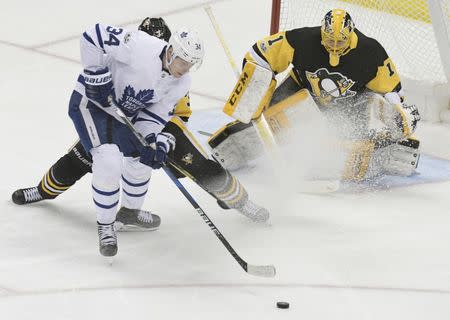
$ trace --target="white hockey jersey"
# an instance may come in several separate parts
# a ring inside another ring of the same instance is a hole
[[[166,123],[171,117],[174,108],[178,101],[187,94],[191,81],[190,75],[186,74],[179,78],[175,78],[163,70],[162,60],[167,46],[166,42],[141,31],[128,31],[122,28],[97,24],[93,28],[83,33],[80,44],[82,65],[86,69],[94,71],[108,66],[112,76],[116,100],[125,114],[129,117],[133,117],[136,122],[136,128],[145,136],[151,133],[160,132]],[[85,95],[84,78],[80,75],[75,90],[81,94]],[[109,113],[118,119],[111,108],[104,108],[92,101],[100,108]]]

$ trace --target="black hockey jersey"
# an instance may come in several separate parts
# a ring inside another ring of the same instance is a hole
[[[321,43],[321,36],[320,27],[306,27],[278,33],[258,41],[247,54],[245,58],[271,70],[276,74],[284,71],[292,64],[293,68],[291,74],[300,85],[308,89],[317,102],[323,105],[341,102],[367,89],[383,94],[392,91],[400,91],[401,87],[400,79],[394,64],[380,43],[355,29],[357,40],[353,48],[340,58],[339,64],[333,68],[329,63],[329,54]]]

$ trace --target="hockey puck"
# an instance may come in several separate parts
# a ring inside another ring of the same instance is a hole
[[[290,306],[288,302],[284,302],[280,301],[276,303],[276,306],[281,309],[288,309],[289,307]]]

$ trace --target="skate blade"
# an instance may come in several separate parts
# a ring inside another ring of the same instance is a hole
[[[115,223],[115,230],[119,232],[137,232],[154,231],[160,228],[158,227],[160,226],[151,228],[146,228],[134,225],[126,225],[122,223],[116,222]]]

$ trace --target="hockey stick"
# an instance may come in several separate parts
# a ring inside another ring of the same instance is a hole
[[[262,113],[258,119],[252,120],[252,124],[253,124],[260,139],[263,143],[264,148],[269,155],[271,151],[273,151],[276,145],[276,141],[274,136],[270,129],[270,128],[264,115]],[[219,26],[219,25],[212,11],[211,6],[207,5],[204,9],[209,18],[214,29],[217,37],[220,42],[229,63],[237,79],[239,79],[240,73],[239,69],[236,64]]]
[[[162,168],[165,172],[187,199],[225,247],[228,251],[244,270],[251,275],[265,277],[274,277],[276,273],[276,268],[272,265],[251,265],[241,258],[214,224],[195,200],[192,196],[175,176],[168,167],[164,165]],[[116,114],[121,118],[140,142],[144,146],[148,147],[149,145],[142,135],[136,130],[131,122],[111,98],[111,104],[115,109]],[[179,166],[172,160],[168,158],[167,162],[189,178],[196,182],[195,178]]]

